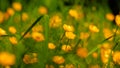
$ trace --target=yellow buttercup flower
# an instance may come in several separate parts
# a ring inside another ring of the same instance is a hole
[[[4,19],[4,14],[1,10],[0,12],[0,23],[3,23]]]
[[[88,38],[90,36],[89,33],[81,32],[80,35],[80,39],[84,40]]]
[[[60,26],[62,22],[62,20],[60,16],[58,15],[54,15],[54,16],[50,18],[50,25],[49,23],[50,27],[51,27],[55,28]]]
[[[79,47],[81,48],[78,48],[76,52],[78,56],[82,58],[86,58],[88,54],[88,50],[85,48]]]
[[[99,32],[99,28],[98,30],[97,26],[91,24],[90,26],[89,24],[89,30],[92,32]]]
[[[32,32],[32,38],[38,42],[43,41],[45,40],[43,34],[38,32]]]
[[[7,8],[7,13],[11,16],[13,16],[15,13],[16,12],[12,9],[14,8]]]
[[[32,30],[34,32],[43,32],[43,26],[41,25],[37,25],[33,27]]]
[[[53,58],[53,62],[55,62],[57,64],[62,64],[66,61],[65,60],[62,56],[54,56]]]
[[[64,24],[63,27],[64,30],[69,32],[73,32],[74,31],[74,27],[70,25]]]
[[[24,21],[24,22],[28,20],[28,14],[24,12],[23,14],[22,12],[22,21]]]
[[[9,32],[13,34],[15,34],[17,32],[15,27],[14,26],[10,26],[9,28]]]
[[[43,15],[48,13],[48,11],[46,7],[42,6],[41,5],[38,9],[38,11],[40,14],[44,14]]]
[[[16,38],[17,37],[10,37],[9,40],[11,43],[11,44],[16,45],[18,42]]]
[[[95,52],[92,54],[93,58],[97,58],[98,56],[99,55]]]
[[[14,65],[15,63],[15,55],[7,52],[1,52],[0,55],[0,64],[4,66]]]
[[[114,19],[114,15],[111,13],[107,13],[106,15],[106,19],[110,21],[113,21]]]
[[[0,36],[3,35],[7,35],[5,30],[1,28],[0,29]]]
[[[75,39],[76,35],[72,32],[65,32],[65,36],[69,39]]]
[[[57,47],[52,43],[48,43],[48,48],[51,49],[55,49]]]
[[[74,9],[70,9],[69,11],[69,15],[75,18],[76,19],[78,19],[79,15],[78,11]]]
[[[68,52],[73,49],[71,47],[70,45],[62,45],[61,49],[66,52]]]
[[[120,65],[120,51],[117,51],[113,53],[113,61],[118,64]]]
[[[17,11],[21,11],[22,10],[22,6],[20,2],[13,2],[12,7]]]
[[[120,25],[120,15],[116,15],[115,20],[116,23],[119,27]]]
[[[107,38],[113,35],[112,31],[108,28],[104,28],[103,31],[104,37]],[[110,38],[109,41],[110,41],[114,38]]]

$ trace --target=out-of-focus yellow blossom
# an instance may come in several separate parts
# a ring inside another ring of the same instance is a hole
[[[4,66],[8,66],[16,64],[15,63],[15,55],[7,52],[1,52],[0,55],[0,64]]]
[[[39,55],[36,53],[32,53],[33,57],[37,57]]]
[[[51,27],[55,28],[60,26],[62,22],[62,20],[59,15],[54,15],[54,16],[50,18],[50,25],[49,23],[50,27]]]
[[[110,43],[106,43],[108,42],[104,43],[103,43],[101,47],[101,48],[106,49],[111,49],[112,48],[112,44]]]
[[[114,19],[114,15],[111,13],[107,13],[106,15],[106,19],[110,21],[113,21]]]
[[[108,62],[110,54],[111,54],[111,51],[113,53],[111,49],[112,47],[113,46],[109,43],[104,43],[103,45],[102,43],[101,49],[101,53],[100,51],[101,55],[101,59],[104,64],[106,64]]]
[[[24,55],[23,62],[27,64],[29,64],[31,59],[29,55]]]
[[[65,32],[65,36],[69,39],[75,39],[76,35],[72,32]]]
[[[104,64],[106,64],[108,61],[110,56],[111,50],[112,49],[105,49],[101,48],[101,59]]]
[[[99,55],[95,52],[92,54],[93,58],[97,58],[98,56]]]
[[[31,37],[30,33],[28,32],[24,37],[24,38],[28,38]],[[23,32],[20,34],[23,35],[25,33]]]
[[[68,52],[73,49],[71,47],[70,45],[62,45],[61,49],[66,52]]]
[[[76,52],[78,56],[82,58],[86,58],[88,54],[88,50],[85,48],[81,47],[79,48],[78,48]]]
[[[65,66],[64,65],[60,65],[59,68],[65,68]]]
[[[15,27],[14,26],[10,26],[9,28],[9,32],[13,34],[15,34],[17,32]]]
[[[28,20],[28,14],[24,12],[23,14],[22,12],[22,21],[24,21],[24,22]]]
[[[62,64],[66,61],[65,60],[62,56],[54,56],[53,58],[53,62],[57,64]]]
[[[51,49],[55,49],[57,47],[52,43],[48,43],[48,48]]]
[[[7,35],[5,30],[1,28],[0,29],[0,36],[3,35]]]
[[[23,61],[25,64],[32,64],[32,63],[35,63],[38,62],[37,54],[36,53],[32,53],[32,56],[31,55],[25,54],[23,58]],[[33,57],[32,57],[33,56]]]
[[[80,39],[84,40],[88,38],[90,36],[89,33],[81,32],[80,35]]]
[[[74,27],[70,25],[64,24],[63,27],[64,30],[69,32],[73,32],[74,31]]]
[[[112,30],[114,34],[116,31],[116,34],[120,34],[120,30],[115,31],[117,30],[115,29]]]
[[[113,61],[118,64],[120,65],[120,51],[117,51],[113,53]]]
[[[49,65],[47,64],[45,68],[54,68],[54,66],[53,65]]]
[[[112,31],[108,28],[104,28],[103,31],[104,37],[107,38],[113,35]],[[110,38],[109,41],[110,41],[114,38]]]
[[[99,32],[99,29],[97,28],[98,27],[92,24],[90,25],[89,26],[89,30],[92,32]]]
[[[74,9],[70,9],[69,11],[69,15],[75,18],[76,19],[78,19],[79,15],[78,11]]]
[[[5,66],[5,68],[12,68],[9,66]]]
[[[43,34],[38,32],[32,32],[32,38],[38,42],[43,41],[45,40]]]
[[[4,20],[8,20],[10,16],[6,11],[4,14]]]
[[[22,10],[22,6],[20,2],[14,2],[13,1],[12,6],[16,11],[21,11]]]
[[[65,68],[74,68],[76,67],[72,64],[67,64],[66,63]]]
[[[18,42],[16,38],[17,37],[9,37],[9,42],[10,40],[11,44],[16,45]]]
[[[116,23],[119,27],[120,25],[120,15],[116,15],[115,20]]]
[[[40,14],[44,14],[43,15],[48,13],[48,11],[46,7],[42,6],[41,5],[38,9],[38,11]]]
[[[43,32],[43,26],[41,25],[37,25],[33,27],[32,30],[34,32]]]
[[[11,16],[13,16],[15,13],[16,12],[12,9],[14,8],[7,8],[7,13]]]
[[[96,65],[92,65],[88,68],[99,68],[101,67],[97,64]]]
[[[1,10],[0,12],[0,23],[3,23],[4,19],[4,14]]]

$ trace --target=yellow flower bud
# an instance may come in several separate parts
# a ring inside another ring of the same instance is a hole
[[[81,32],[80,35],[80,39],[84,40],[88,38],[90,36],[89,33],[87,33]]]
[[[44,15],[45,13],[46,15],[48,11],[46,7],[42,6],[38,8],[38,11],[39,13]]]
[[[64,30],[69,32],[73,32],[74,31],[74,27],[69,25],[64,24],[63,27]]]
[[[97,58],[98,56],[99,55],[95,52],[92,54],[93,58]]]
[[[82,58],[86,58],[88,54],[88,50],[85,48],[84,48],[81,47],[77,49],[77,52],[76,52],[78,56]]]
[[[16,38],[17,37],[10,37],[9,40],[11,43],[11,44],[16,45],[18,42]]]
[[[22,12],[22,21],[24,21],[24,23],[27,19],[28,21],[28,14],[24,12],[23,14]]]
[[[48,48],[51,49],[55,49],[57,47],[52,43],[48,43]]]
[[[11,54],[7,52],[1,52],[0,55],[0,64],[4,66],[14,65],[15,63],[15,55],[13,54]]]
[[[53,58],[53,62],[55,62],[57,64],[62,64],[66,61],[65,60],[62,56],[54,56]]]
[[[70,9],[69,11],[69,15],[75,18],[76,19],[78,19],[79,15],[78,11],[74,9]]]
[[[99,30],[96,26],[91,24],[90,26],[89,24],[89,30],[92,32],[99,32]]]
[[[70,52],[68,51],[72,50],[71,46],[69,45],[62,45],[62,48],[61,49],[66,52]]]
[[[13,34],[15,34],[17,32],[15,27],[14,26],[10,26],[9,28],[9,32]]]
[[[114,19],[114,15],[111,13],[107,13],[106,15],[106,19],[110,21],[113,21]]]
[[[21,3],[17,2],[14,2],[12,5],[13,8],[17,11],[21,11],[22,10],[22,6]]]
[[[75,39],[76,35],[72,32],[65,32],[65,36],[69,39]]]
[[[7,8],[7,13],[11,16],[13,16],[15,13],[13,9],[14,8]]]
[[[116,23],[119,27],[120,25],[120,15],[116,15],[115,20]]]
[[[1,28],[0,29],[0,36],[3,35],[7,35],[5,30]]]
[[[45,40],[43,34],[38,32],[32,32],[32,38],[38,42],[43,41]]]
[[[0,23],[3,23],[4,19],[4,13],[0,11]]]

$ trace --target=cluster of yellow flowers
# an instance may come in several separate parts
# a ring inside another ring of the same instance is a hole
[[[37,53],[33,53],[29,54],[25,54],[23,58],[23,62],[26,64],[30,64],[38,62]]]

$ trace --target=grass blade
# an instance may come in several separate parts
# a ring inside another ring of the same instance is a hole
[[[44,16],[41,16],[34,22],[33,23],[26,31],[19,40],[20,42],[26,34],[36,25],[39,20],[42,20],[40,19]]]

